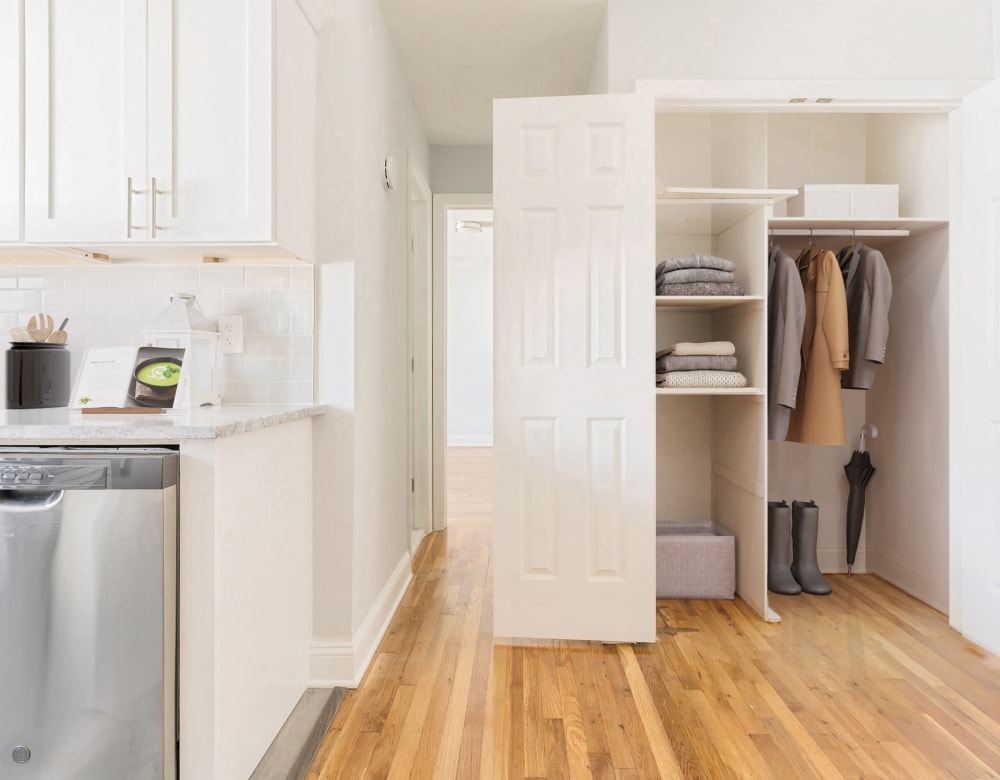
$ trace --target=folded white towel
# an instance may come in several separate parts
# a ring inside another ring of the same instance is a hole
[[[735,346],[732,342],[726,341],[716,341],[712,342],[681,342],[673,345],[670,350],[670,354],[677,355],[713,355],[730,356],[735,354]]]
[[[689,371],[673,372],[667,375],[665,383],[656,385],[671,388],[687,388],[694,387],[717,388],[743,388],[747,386],[747,378],[739,372],[704,370]]]

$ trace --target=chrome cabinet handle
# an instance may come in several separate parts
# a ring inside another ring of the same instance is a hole
[[[141,229],[145,226],[139,225],[133,225],[133,194],[143,194],[143,190],[133,189],[133,177],[127,177],[127,229],[126,234],[128,239],[132,237],[132,231]]]

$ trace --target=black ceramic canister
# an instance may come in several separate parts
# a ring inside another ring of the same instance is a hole
[[[6,354],[7,409],[30,409],[68,406],[71,388],[70,354],[65,344],[45,343],[20,343],[11,343]]]

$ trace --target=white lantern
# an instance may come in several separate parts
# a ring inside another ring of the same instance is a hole
[[[173,408],[189,408],[220,404],[222,400],[217,391],[218,375],[219,333],[216,325],[204,315],[194,295],[187,293],[174,293],[171,297],[169,306],[154,318],[143,332],[144,343],[148,346],[185,349],[183,363]]]

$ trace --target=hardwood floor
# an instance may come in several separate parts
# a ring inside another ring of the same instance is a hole
[[[493,645],[490,538],[492,467],[490,450],[452,450],[449,454],[449,529],[425,539],[414,560],[414,580],[358,690],[349,692],[307,777],[311,778],[657,778],[1000,778],[1000,660],[967,642],[949,628],[945,617],[872,575],[832,576],[832,596],[771,596],[782,623],[765,624],[741,601],[657,601],[659,637],[655,644],[612,646],[577,641]]]

